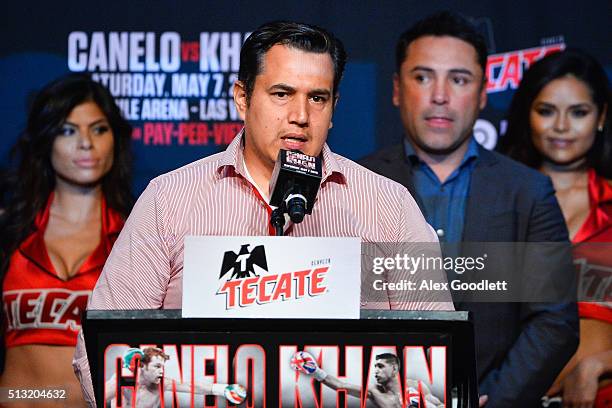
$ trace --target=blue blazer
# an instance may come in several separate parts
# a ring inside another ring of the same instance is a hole
[[[455,299],[455,309],[471,311],[474,319],[479,390],[481,395],[486,394],[490,397],[485,408],[512,407],[540,407],[539,401],[577,348],[579,327],[576,304],[572,302],[564,303],[542,303],[466,302]],[[568,240],[568,232],[549,178],[536,171],[497,153],[489,151],[479,146],[479,154],[472,174],[467,202],[463,234],[463,242],[562,242]],[[382,149],[360,161],[362,165],[407,187],[422,209],[421,200],[415,190],[412,178],[412,161],[406,157],[403,144]],[[555,271],[555,279],[575,280],[574,271],[570,267]]]

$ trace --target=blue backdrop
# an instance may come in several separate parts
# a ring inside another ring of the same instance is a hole
[[[139,193],[154,176],[220,150],[241,126],[230,100],[231,85],[237,73],[239,47],[245,36],[263,22],[278,19],[288,19],[318,24],[332,31],[345,43],[349,56],[346,74],[340,89],[341,96],[329,140],[332,150],[357,160],[379,147],[396,142],[403,136],[398,114],[391,103],[391,79],[394,69],[394,46],[399,34],[418,19],[438,10],[449,9],[471,16],[487,39],[489,50],[489,103],[477,124],[476,136],[486,146],[492,149],[504,127],[503,118],[513,91],[529,61],[564,47],[580,47],[594,55],[612,72],[610,16],[612,12],[612,2],[604,0],[579,5],[572,1],[482,1],[462,2],[438,1],[433,5],[418,1],[268,1],[262,2],[198,1],[96,2],[59,0],[52,2],[12,2],[4,7],[3,35],[0,41],[0,117],[1,121],[0,168],[8,165],[8,151],[24,124],[27,104],[33,93],[46,82],[68,71],[93,72],[96,78],[110,87],[134,127],[133,144],[136,158],[135,193]]]

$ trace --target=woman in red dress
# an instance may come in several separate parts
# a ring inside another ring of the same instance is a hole
[[[36,97],[31,107],[26,127],[13,151],[19,161],[10,183],[9,196],[0,218],[0,270],[2,278],[3,330],[5,353],[4,369],[0,377],[0,388],[14,390],[10,407],[27,406],[37,397],[36,406],[84,406],[79,385],[71,365],[82,313],[113,244],[133,203],[130,191],[131,162],[130,155],[130,126],[122,117],[108,90],[85,75],[69,75],[47,85]],[[45,388],[49,390],[44,395],[37,395]]]
[[[591,57],[579,51],[564,51],[546,57],[532,65],[526,73],[511,103],[507,133],[502,140],[501,149],[513,158],[539,170],[551,177],[574,247],[574,257],[579,279],[580,344],[576,353],[559,375],[547,395],[562,395],[564,407],[612,407],[612,381],[608,378],[612,368],[612,300],[610,296],[610,280],[612,276],[612,141],[610,130],[610,83],[601,65]]]

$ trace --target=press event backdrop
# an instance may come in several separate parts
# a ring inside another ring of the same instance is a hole
[[[401,140],[402,130],[396,109],[391,105],[391,80],[394,69],[394,48],[398,35],[418,19],[438,10],[449,9],[471,16],[486,38],[490,52],[487,87],[489,103],[476,125],[475,136],[486,147],[493,148],[506,127],[503,118],[513,92],[530,62],[548,53],[567,47],[579,47],[595,55],[612,73],[611,36],[612,3],[608,0],[579,2],[569,0],[545,1],[523,0],[512,1],[317,1],[311,0],[253,1],[171,0],[163,1],[56,1],[13,1],[3,5],[0,44],[0,168],[8,167],[8,152],[25,123],[26,108],[34,92],[47,82],[69,71],[93,73],[94,78],[109,86],[134,128],[133,143],[135,154],[135,193],[139,193],[153,177],[224,148],[242,126],[231,101],[231,86],[237,75],[240,47],[246,36],[262,23],[280,18],[321,25],[335,33],[345,44],[350,59],[340,91],[341,96],[328,141],[333,150],[352,159],[358,159],[380,147]]]

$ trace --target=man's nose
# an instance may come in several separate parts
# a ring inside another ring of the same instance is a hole
[[[309,117],[309,102],[308,97],[304,96],[297,96],[290,102],[289,121],[290,123],[295,124],[301,127],[305,127],[308,125]]]
[[[431,100],[433,104],[442,105],[448,103],[449,98],[448,85],[446,81],[442,80],[436,79],[433,84],[432,91]]]

